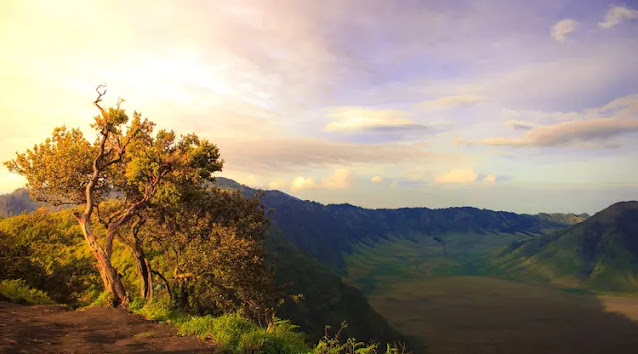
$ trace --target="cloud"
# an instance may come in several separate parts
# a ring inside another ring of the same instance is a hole
[[[225,170],[241,170],[251,174],[255,171],[282,172],[296,171],[300,169],[339,165],[364,164],[399,164],[404,162],[421,163],[434,159],[434,154],[425,151],[426,143],[395,143],[369,144],[338,142],[322,139],[312,138],[280,139],[215,139],[211,140],[218,144],[222,156],[226,162],[224,166]],[[449,160],[450,156],[441,157]]]
[[[551,31],[551,36],[557,41],[563,44],[566,38],[566,35],[572,32],[577,28],[578,22],[574,20],[570,19],[566,19],[559,21],[552,26]]]
[[[328,176],[321,180],[321,187],[329,189],[344,189],[349,187],[351,183],[352,179],[352,174],[350,170],[345,168],[336,169],[332,175]]]
[[[623,6],[614,6],[606,13],[605,17],[605,21],[598,23],[598,28],[608,29],[613,27],[627,20],[638,19],[638,10],[631,9]]]
[[[291,183],[290,187],[291,191],[295,191],[309,189],[345,189],[350,186],[352,179],[352,174],[349,169],[342,168],[336,169],[332,175],[322,178],[320,183],[316,183],[313,178],[309,178],[300,176],[295,177]]]
[[[463,168],[461,169],[453,169],[445,173],[434,178],[436,183],[447,184],[462,184],[475,182],[478,178],[478,174],[471,168]]]
[[[437,184],[462,185],[462,184],[467,185],[475,184],[475,185],[479,182],[485,185],[491,185],[496,183],[496,176],[493,174],[481,175],[474,170],[475,169],[471,168],[464,168],[452,169],[444,173],[434,177],[434,182]]]
[[[487,145],[506,146],[545,146],[545,147],[569,145],[576,142],[586,143],[591,141],[600,142],[619,135],[638,131],[638,120],[623,120],[616,118],[598,118],[582,121],[576,121],[562,122],[557,124],[537,127],[528,131],[523,137],[517,138],[491,138],[483,140],[482,143]]]
[[[251,174],[250,175],[236,176],[235,179],[238,183],[248,186],[254,186],[258,185],[258,181],[256,176]]]
[[[420,126],[409,118],[409,113],[401,110],[383,109],[373,109],[355,106],[344,106],[342,107],[331,107],[328,117],[336,118],[336,121],[329,122],[324,129],[329,132],[348,132],[366,130],[372,130],[382,128],[398,128],[402,129]]]
[[[371,182],[374,183],[382,183],[384,181],[383,177],[376,175],[378,176],[375,176],[371,177]]]
[[[504,146],[541,146],[546,147],[576,145],[590,147],[606,147],[617,145],[611,144],[606,140],[622,135],[638,131],[638,94],[616,99],[601,107],[586,109],[581,113],[572,112],[568,115],[579,118],[553,124],[529,127],[522,137],[510,138],[490,138],[477,142],[485,145]],[[470,145],[476,142],[458,138],[455,143]],[[513,122],[514,125],[521,122]]]
[[[485,184],[494,184],[496,181],[496,177],[492,174],[488,174],[487,176],[483,178],[482,182]]]
[[[528,130],[533,129],[534,125],[534,124],[530,122],[511,120],[510,120],[505,123],[509,126],[509,127],[515,130]]]
[[[545,120],[568,120],[579,119],[583,118],[583,113],[577,112],[561,112],[559,111],[549,112],[538,110],[518,110],[503,108],[501,111],[500,117],[512,119],[509,121],[515,121],[522,122],[521,119],[536,121]],[[530,126],[534,123],[529,122]]]
[[[319,184],[316,184],[312,178],[307,178],[300,176],[296,176],[291,183],[290,187],[291,191],[294,191],[306,189],[317,188]]]
[[[432,100],[423,101],[417,105],[418,109],[425,112],[440,112],[450,110],[456,108],[463,108],[470,107],[486,99],[486,97],[479,96],[473,95],[454,95],[452,96],[446,96],[442,97]]]

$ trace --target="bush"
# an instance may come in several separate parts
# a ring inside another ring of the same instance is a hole
[[[142,307],[137,310],[129,308],[134,312],[142,315],[151,320],[176,324],[184,322],[188,319],[189,316],[176,309],[172,305],[169,296],[158,296],[149,301],[146,301]]]
[[[285,353],[307,353],[311,352],[305,342],[305,334],[298,332],[298,326],[293,325],[288,321],[276,321],[274,325],[268,329],[261,328],[247,333],[241,336],[238,350],[242,353],[262,353],[266,354]]]
[[[101,292],[91,303],[89,306],[93,306],[110,308],[112,303],[112,294],[111,294],[107,292]]]
[[[241,337],[247,333],[257,330],[260,327],[244,318],[238,312],[215,317],[209,315],[201,317],[197,316],[191,318],[179,326],[179,332],[182,334],[196,335],[203,339],[212,339],[217,343],[219,352],[237,352]]]
[[[142,309],[145,305],[146,304],[146,300],[143,298],[137,297],[132,300],[129,303],[128,309],[132,312],[137,312]]]
[[[32,305],[41,304],[55,304],[55,302],[49,298],[45,292],[29,287],[25,281],[21,279],[14,279],[12,280],[4,280],[0,282],[0,293],[2,298],[15,303]]]
[[[264,328],[244,317],[241,312],[226,314],[216,317],[210,315],[204,316],[190,316],[172,307],[169,297],[159,297],[147,302],[135,312],[143,315],[149,319],[166,322],[175,326],[181,335],[195,335],[203,339],[211,340],[218,345],[216,350],[221,353],[278,353],[285,354],[310,353],[311,349],[305,343],[305,334],[297,331],[297,327],[286,321],[277,321],[268,328]]]

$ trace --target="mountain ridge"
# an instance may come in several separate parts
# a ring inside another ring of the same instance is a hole
[[[493,260],[488,268],[497,273],[508,277],[526,279],[567,287],[582,288],[603,291],[633,292],[638,290],[638,201],[626,201],[615,203],[593,215],[585,221],[541,238],[515,243]]]

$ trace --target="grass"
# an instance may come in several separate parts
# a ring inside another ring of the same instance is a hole
[[[135,335],[133,336],[136,338],[153,338],[157,337],[157,333],[153,331],[149,331],[147,332],[142,332]]]
[[[50,304],[55,304],[55,302],[49,298],[47,294],[43,291],[31,288],[21,279],[17,279],[13,280],[3,280],[0,284],[0,299],[16,303],[27,305]]]
[[[367,295],[373,294],[377,288],[383,288],[386,282],[401,279],[424,278],[438,276],[451,276],[481,273],[481,261],[487,256],[516,240],[521,240],[530,237],[525,235],[488,233],[484,234],[460,234],[451,233],[433,236],[429,235],[415,235],[409,238],[397,237],[373,243],[361,243],[353,247],[353,253],[345,258],[346,272],[342,280],[359,288]]]
[[[377,353],[377,345],[360,343],[350,337],[341,343],[338,337],[326,337],[313,347],[306,342],[306,335],[299,331],[299,327],[286,320],[276,320],[267,328],[262,327],[247,319],[240,313],[225,314],[220,316],[192,316],[171,308],[170,301],[165,297],[160,297],[144,304],[139,300],[133,300],[136,308],[135,312],[143,315],[149,319],[171,324],[177,328],[179,334],[186,335],[195,335],[202,339],[213,341],[216,345],[216,352],[225,353],[302,354],[302,353],[333,354],[350,353],[349,349],[356,345],[356,350],[351,353]],[[407,351],[396,347],[388,346],[385,353],[407,353]]]
[[[206,340],[212,340],[217,346],[216,350],[221,353],[308,353],[312,351],[305,342],[305,334],[298,331],[297,327],[286,321],[277,321],[269,328],[264,328],[243,317],[240,313],[226,314],[218,317],[208,316],[191,316],[176,310],[171,307],[167,298],[159,298],[145,304],[135,311],[150,319],[168,323],[175,326],[181,335],[194,335]]]

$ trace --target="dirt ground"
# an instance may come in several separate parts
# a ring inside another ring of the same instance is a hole
[[[112,310],[94,307],[76,311],[69,311],[61,306],[50,305],[28,306],[18,305],[0,301],[0,353],[167,353],[210,353],[215,351],[211,344],[192,336],[179,336],[172,327],[145,320],[141,316],[128,313],[122,310]]]

